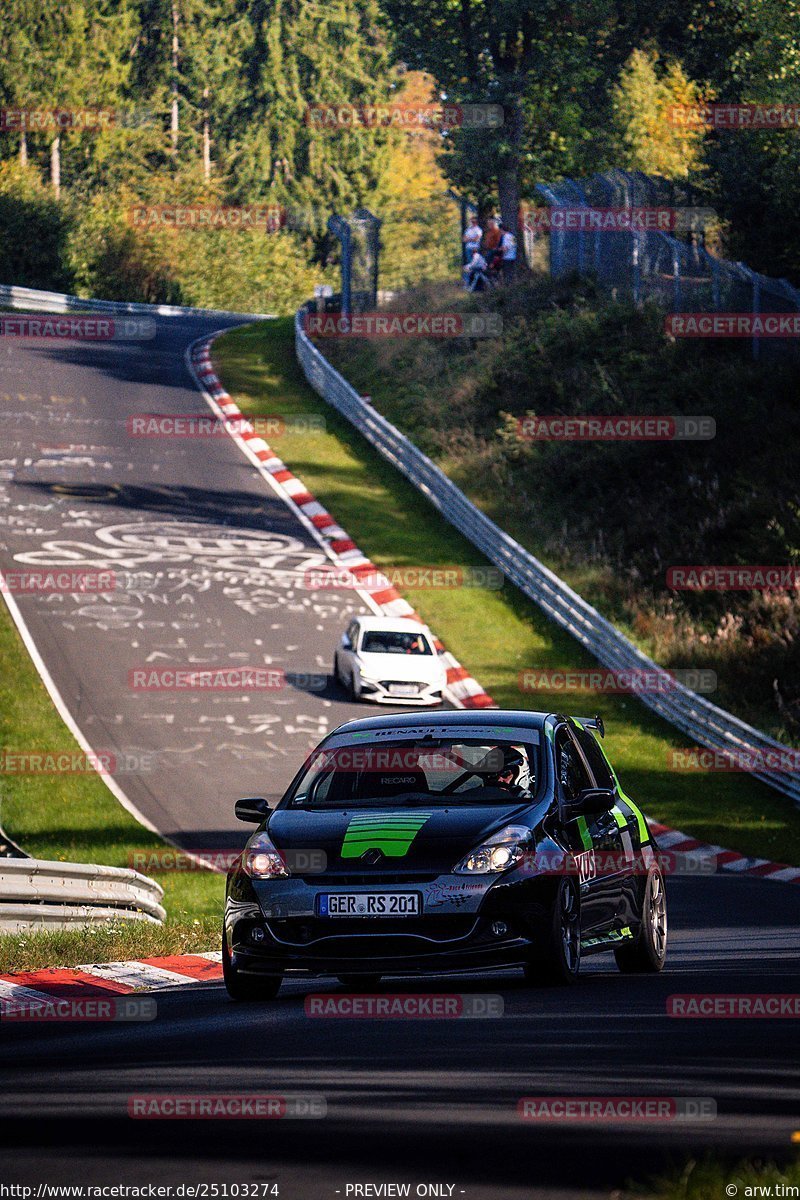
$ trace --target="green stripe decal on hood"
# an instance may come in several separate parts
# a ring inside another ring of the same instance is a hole
[[[378,849],[388,857],[402,857],[407,854],[418,832],[432,816],[432,812],[414,813],[399,812],[395,813],[367,814],[353,817],[348,824],[341,850],[341,858],[358,858],[370,849]]]

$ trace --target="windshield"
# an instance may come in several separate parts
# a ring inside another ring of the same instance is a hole
[[[496,741],[459,739],[426,739],[422,742],[403,741],[375,746],[349,746],[316,751],[288,800],[291,808],[339,808],[381,806],[384,802],[412,806],[416,804],[449,806],[475,804],[504,805],[529,801],[535,793],[538,776],[538,745]]]
[[[366,631],[363,636],[361,647],[362,652],[369,653],[383,654],[432,655],[431,647],[424,636],[415,632],[406,632]]]

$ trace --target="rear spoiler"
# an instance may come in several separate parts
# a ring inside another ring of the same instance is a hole
[[[592,718],[578,717],[573,717],[572,719],[579,722],[584,728],[597,730],[601,738],[604,738],[605,731],[603,719],[598,715]]]

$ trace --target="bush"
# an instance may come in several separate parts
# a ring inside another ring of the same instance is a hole
[[[71,277],[65,261],[66,241],[71,218],[69,207],[58,203],[32,167],[23,167],[16,161],[0,162],[0,282],[14,285],[70,291]]]

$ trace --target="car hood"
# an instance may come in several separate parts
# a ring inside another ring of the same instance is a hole
[[[444,673],[445,668],[438,656],[416,655],[385,653],[359,653],[356,658],[363,673],[368,679],[381,680],[419,682],[428,682],[435,679]]]
[[[327,865],[324,874],[375,874],[449,872],[456,863],[492,833],[511,822],[526,825],[531,811],[530,801],[497,805],[467,805],[444,808],[436,805],[392,806],[387,802],[384,806],[367,808],[356,806],[346,810],[278,810],[271,815],[267,827],[268,834],[279,851],[323,851]],[[370,861],[376,856],[369,851],[380,851],[378,862]]]

